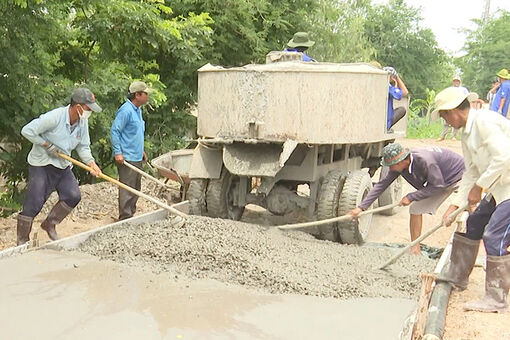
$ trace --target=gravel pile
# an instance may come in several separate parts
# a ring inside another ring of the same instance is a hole
[[[268,229],[261,226],[226,220],[195,216],[190,216],[186,223],[176,224],[169,220],[120,228],[97,233],[81,246],[81,250],[102,258],[137,266],[149,267],[156,272],[168,272],[190,278],[206,278],[258,288],[273,293],[294,293],[345,299],[360,297],[392,297],[417,299],[421,283],[418,274],[422,272],[432,272],[435,262],[420,256],[405,255],[385,272],[372,269],[395,254],[386,249],[343,245],[314,239],[311,235],[300,232],[284,232],[274,228]]]

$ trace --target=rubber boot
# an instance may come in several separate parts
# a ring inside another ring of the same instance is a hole
[[[33,219],[34,218],[18,214],[17,219],[17,246],[27,243],[30,239],[30,234],[32,227]]]
[[[73,208],[69,207],[65,202],[59,201],[52,209],[45,220],[41,224],[41,228],[45,230],[51,240],[58,240],[59,237],[56,231],[55,226],[61,222],[72,210]]]
[[[493,312],[503,313],[508,311],[508,303],[507,299],[510,287],[510,255],[504,256],[487,256],[487,261],[485,287],[485,294],[483,298],[477,301],[470,302],[465,304],[464,309],[468,311]]]
[[[462,291],[467,288],[469,276],[471,273],[475,263],[479,248],[480,240],[471,240],[459,233],[455,233],[453,238],[452,247],[452,251],[450,257],[450,262],[447,273],[443,275],[439,275],[436,279],[436,281],[450,282],[455,288]]]

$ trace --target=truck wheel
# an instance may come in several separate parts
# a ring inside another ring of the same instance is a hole
[[[192,215],[197,215],[204,216],[207,214],[206,201],[206,192],[208,181],[207,179],[202,179],[196,178],[198,179],[191,179],[189,187],[187,192],[187,196],[189,201],[189,213]]]
[[[345,172],[338,170],[332,170],[325,176],[320,190],[318,199],[317,216],[318,220],[320,220],[337,217],[339,200],[340,195],[346,176]],[[342,242],[338,232],[337,223],[330,223],[332,224],[322,225],[317,227],[317,231],[314,233],[317,238],[337,242]]]
[[[378,201],[379,207],[392,204],[398,200],[402,199],[402,179],[400,176],[379,196]],[[380,212],[381,215],[389,216],[394,215],[397,211],[396,206],[394,208]],[[389,167],[382,167],[380,174],[380,179],[382,179],[386,176],[389,171]]]
[[[212,217],[216,217],[235,220],[240,220],[241,217],[244,211],[244,207],[238,207],[233,205],[233,193],[238,190],[239,182],[239,177],[231,174],[226,168],[224,168],[219,179],[211,179],[207,187],[206,198],[208,214]]]
[[[372,183],[369,174],[361,170],[357,170],[350,173],[347,177],[344,184],[343,189],[340,195],[338,211],[338,217],[346,214],[351,210],[357,207],[366,196],[372,187]],[[371,224],[372,214],[361,216],[357,221],[344,221],[338,223],[338,231],[343,244],[362,244],[364,239],[368,233]]]

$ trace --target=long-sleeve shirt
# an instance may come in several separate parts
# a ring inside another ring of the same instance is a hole
[[[58,168],[64,169],[72,164],[68,161],[58,157],[49,156],[43,144],[47,142],[53,144],[65,154],[70,156],[72,150],[76,149],[80,158],[84,163],[88,164],[94,161],[90,148],[90,140],[88,126],[88,120],[79,120],[72,125],[70,123],[69,110],[69,106],[57,108],[44,114],[33,120],[23,127],[21,131],[22,135],[34,144],[27,158],[28,163],[33,166],[41,166],[52,165]]]
[[[132,161],[142,161],[144,149],[144,142],[145,122],[142,117],[142,112],[141,108],[137,108],[129,99],[117,110],[116,117],[111,128],[111,139],[114,157],[116,155],[122,154],[125,160]]]
[[[402,91],[399,87],[393,86],[390,83],[389,87],[389,91],[387,107],[387,128],[388,130],[391,126],[393,120],[394,112],[393,100],[401,100],[403,95]]]
[[[409,167],[400,173],[395,171],[389,171],[386,177],[377,183],[370,191],[359,207],[365,210],[380,196],[395,179],[401,176],[411,185],[418,190],[405,196],[411,201],[419,201],[440,193],[445,189],[460,181],[465,168],[463,157],[454,152],[443,148],[434,147],[432,148],[412,150],[410,154],[411,162]]]
[[[470,191],[474,184],[487,189],[491,193],[498,204],[505,200],[510,199],[510,121],[502,116],[492,111],[483,109],[479,110],[471,109],[461,138],[466,170],[461,181],[458,193],[454,197],[452,204],[462,206],[467,203],[467,198]]]
[[[499,109],[501,104],[501,100],[504,99],[506,100],[502,109],[502,114],[506,117],[509,108],[510,102],[510,80],[506,80],[501,83],[501,84],[495,96],[491,105],[491,110],[495,111],[496,113]]]

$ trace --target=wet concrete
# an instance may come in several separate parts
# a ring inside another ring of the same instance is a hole
[[[211,280],[194,280],[176,279],[172,273],[155,274],[143,269],[103,260],[82,253],[42,250],[0,260],[0,338],[7,339],[216,339],[398,339],[404,322],[415,306],[415,302],[404,299],[388,299],[378,298],[343,300],[293,295],[269,294]]]

